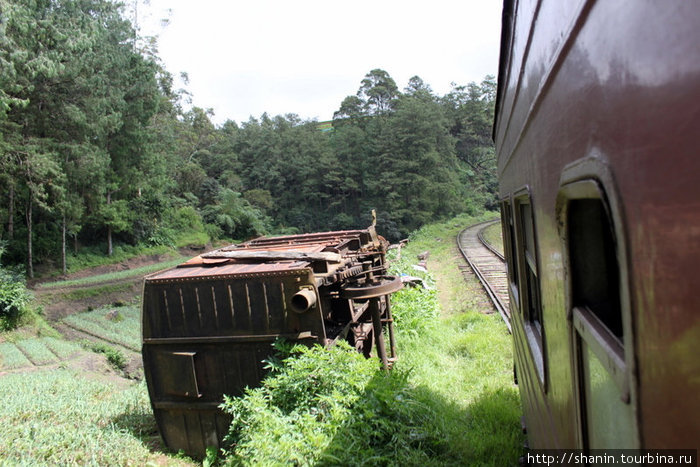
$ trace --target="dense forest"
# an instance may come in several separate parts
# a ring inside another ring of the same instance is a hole
[[[266,233],[282,233],[367,227],[372,209],[377,210],[379,231],[393,241],[431,220],[496,206],[495,158],[490,136],[495,95],[495,79],[487,76],[481,83],[453,84],[449,93],[439,96],[416,75],[402,91],[386,71],[371,69],[359,82],[357,93],[342,100],[331,122],[306,121],[295,115],[251,117],[247,122],[228,121],[217,127],[209,110],[188,106],[187,91],[175,89],[173,76],[166,71],[158,58],[156,40],[139,36],[130,20],[131,14],[110,0],[0,0],[0,244],[5,248],[4,262],[26,265],[26,274],[33,278],[35,263],[51,263],[63,268],[72,255],[88,250],[111,255],[117,245],[176,245],[184,234],[194,236],[204,243],[218,239],[243,239]]]

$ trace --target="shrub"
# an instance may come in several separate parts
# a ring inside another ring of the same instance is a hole
[[[351,416],[351,409],[361,396],[364,387],[377,371],[376,360],[366,360],[343,341],[329,350],[317,345],[311,348],[279,341],[274,344],[280,355],[267,362],[271,372],[258,388],[248,389],[242,398],[226,398],[222,408],[234,418],[226,439],[230,447],[227,453],[231,463],[252,465],[289,462],[303,464],[318,456],[331,442],[335,433],[346,419]]]
[[[90,342],[87,346],[94,352],[104,354],[107,359],[109,363],[117,369],[121,370],[125,368],[127,363],[126,357],[124,355],[121,351],[107,344],[100,342]]]
[[[439,457],[444,447],[444,434],[440,429],[435,412],[418,398],[414,388],[409,384],[407,371],[394,370],[389,375],[379,371],[377,359],[366,359],[343,341],[329,350],[317,345],[311,348],[300,345],[294,346],[278,341],[275,345],[280,353],[280,357],[267,361],[271,372],[258,388],[250,389],[240,398],[226,398],[222,408],[234,417],[227,439],[226,462],[232,465],[352,465],[363,456],[375,459],[375,464],[384,465],[396,459],[397,465]]]
[[[398,333],[405,337],[418,337],[424,331],[434,326],[440,314],[440,306],[434,280],[431,275],[413,268],[413,256],[405,254],[398,260],[396,250],[391,250],[387,257],[390,263],[389,273],[393,275],[417,277],[423,281],[423,286],[412,287],[408,285],[391,297],[392,311]]]
[[[22,273],[18,270],[4,267],[0,263],[0,330],[7,330],[14,329],[18,325],[22,318],[27,312],[31,294],[26,290],[25,280]],[[4,250],[4,245],[0,245],[0,259]]]

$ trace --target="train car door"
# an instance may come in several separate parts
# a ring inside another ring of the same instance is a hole
[[[626,258],[622,225],[619,216],[611,206],[601,184],[594,180],[579,180],[562,187],[558,201],[565,248],[568,254],[568,300],[575,386],[574,391],[578,413],[577,418],[579,445],[585,449],[637,449],[640,443],[636,408],[637,392],[630,306],[627,282]]]

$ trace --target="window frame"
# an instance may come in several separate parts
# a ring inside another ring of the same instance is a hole
[[[544,393],[548,390],[547,378],[546,345],[546,327],[544,321],[544,308],[542,304],[542,297],[537,226],[535,218],[535,205],[529,186],[527,186],[513,194],[512,205],[512,210],[515,226],[515,239],[518,272],[519,305],[521,313],[523,326],[533,362],[537,371],[538,378]],[[534,251],[530,252],[527,245],[526,228],[523,218],[521,207],[525,205],[529,205],[529,225],[531,226],[532,244]],[[538,309],[535,313],[531,308],[533,290],[535,295],[535,303]]]
[[[600,155],[593,155],[570,164],[562,171],[556,203],[556,216],[566,273],[565,286],[566,315],[570,333],[572,388],[575,400],[579,447],[588,446],[585,410],[584,382],[580,373],[583,363],[583,350],[584,344],[595,355],[620,392],[622,402],[630,405],[639,431],[638,384],[636,362],[634,322],[629,287],[629,269],[624,214],[610,169]],[[571,264],[572,259],[569,244],[569,209],[571,201],[588,200],[601,201],[612,234],[618,270],[618,289],[622,328],[622,337],[616,336],[606,324],[586,305],[575,303]]]
[[[502,234],[504,241],[504,251],[506,259],[508,287],[511,294],[512,300],[510,300],[511,314],[520,312],[519,299],[520,295],[518,282],[519,278],[516,240],[515,223],[513,218],[512,201],[509,197],[501,199]]]

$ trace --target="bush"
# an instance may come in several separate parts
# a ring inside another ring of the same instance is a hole
[[[127,360],[123,353],[119,350],[107,344],[100,342],[91,342],[87,344],[88,348],[94,352],[104,354],[109,363],[114,367],[119,370],[123,370],[126,366]]]
[[[14,329],[20,322],[23,316],[27,313],[29,303],[31,296],[26,288],[24,276],[19,270],[3,267],[0,263],[0,330],[4,331]],[[4,250],[4,246],[0,244],[0,258]]]
[[[422,280],[425,288],[420,286],[416,287],[406,286],[401,290],[393,295],[391,299],[393,317],[396,324],[397,332],[404,337],[419,337],[425,330],[434,327],[440,314],[440,307],[434,279],[429,273],[416,270],[413,266],[415,256],[408,254],[403,254],[401,260],[397,258],[396,250],[391,250],[387,256],[390,264],[389,273],[393,275],[417,277]]]
[[[258,388],[247,390],[242,398],[226,398],[222,408],[234,418],[227,439],[230,446],[226,452],[226,463],[230,465],[353,465],[362,457],[376,459],[376,465],[387,465],[394,461],[398,466],[439,457],[444,448],[444,434],[440,429],[435,412],[420,401],[413,387],[409,384],[407,371],[394,370],[389,375],[379,371],[377,359],[366,359],[343,341],[329,350],[317,345],[311,348],[278,341],[275,345],[281,355],[267,362],[271,372]]]
[[[321,453],[331,442],[335,433],[352,414],[351,408],[357,403],[367,382],[377,373],[376,360],[367,360],[343,342],[328,350],[320,346],[309,348],[302,345],[291,345],[279,340],[274,346],[280,353],[277,358],[270,359],[267,364],[271,372],[259,388],[247,389],[243,398],[226,398],[222,408],[234,418],[226,440],[230,447],[227,453],[229,463],[247,465],[285,463],[307,464]]]

